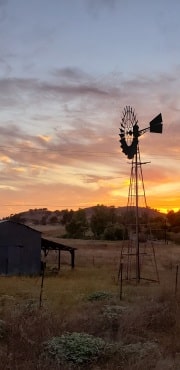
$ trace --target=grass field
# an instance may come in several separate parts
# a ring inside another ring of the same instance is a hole
[[[41,310],[39,305],[41,277],[0,277],[0,369],[27,369],[31,370],[62,369],[66,370],[73,369],[114,370],[118,369],[129,370],[135,370],[154,369],[159,370],[180,369],[180,279],[177,285],[177,291],[175,296],[176,267],[180,261],[180,247],[171,244],[167,245],[160,243],[155,247],[160,278],[160,284],[141,280],[140,284],[123,282],[123,290],[122,301],[119,297],[119,285],[117,280],[120,252],[120,242],[108,242],[54,239],[77,248],[74,271],[70,267],[70,257],[67,252],[62,253],[60,273],[53,275],[47,270],[45,275]],[[65,343],[64,333],[79,333],[83,335],[88,334],[91,342],[86,343],[86,338],[77,336],[69,337]],[[51,267],[56,266],[57,256],[55,252],[48,256],[48,262]],[[103,344],[100,350],[95,340],[101,337]],[[57,343],[53,338],[63,338],[63,346]],[[147,261],[146,272],[151,273],[151,264]],[[43,343],[51,343],[51,348]]]

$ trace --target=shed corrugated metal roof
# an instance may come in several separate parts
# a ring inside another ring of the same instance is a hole
[[[0,224],[8,222],[9,223],[16,224],[26,228],[32,231],[42,234],[42,232],[32,228],[30,226],[23,224],[19,222],[17,222],[10,220],[0,220]]]
[[[43,250],[47,249],[52,250],[62,250],[71,252],[72,251],[77,250],[77,248],[72,247],[65,245],[64,244],[55,242],[51,240],[45,238],[41,238],[41,249]]]

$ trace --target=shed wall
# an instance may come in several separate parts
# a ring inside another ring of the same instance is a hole
[[[0,273],[3,274],[13,275],[18,274],[29,275],[40,274],[41,249],[41,234],[34,230],[23,225],[7,221],[0,223]]]

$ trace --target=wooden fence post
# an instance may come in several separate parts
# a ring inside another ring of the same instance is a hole
[[[178,285],[178,279],[179,265],[176,265],[176,271],[175,284],[175,297],[177,295]]]
[[[120,300],[122,300],[122,290],[123,284],[122,286],[123,280],[123,265],[124,264],[120,263]]]
[[[45,267],[46,265],[43,261],[42,263],[41,278],[41,286],[40,291],[39,304],[39,308],[43,307],[42,306],[42,301],[43,289],[44,283]]]

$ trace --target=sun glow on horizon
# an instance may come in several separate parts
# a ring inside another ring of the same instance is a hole
[[[159,212],[167,214],[168,213],[171,211],[174,211],[175,213],[179,211],[180,209],[180,208],[176,207],[171,207],[173,208],[156,208]]]

